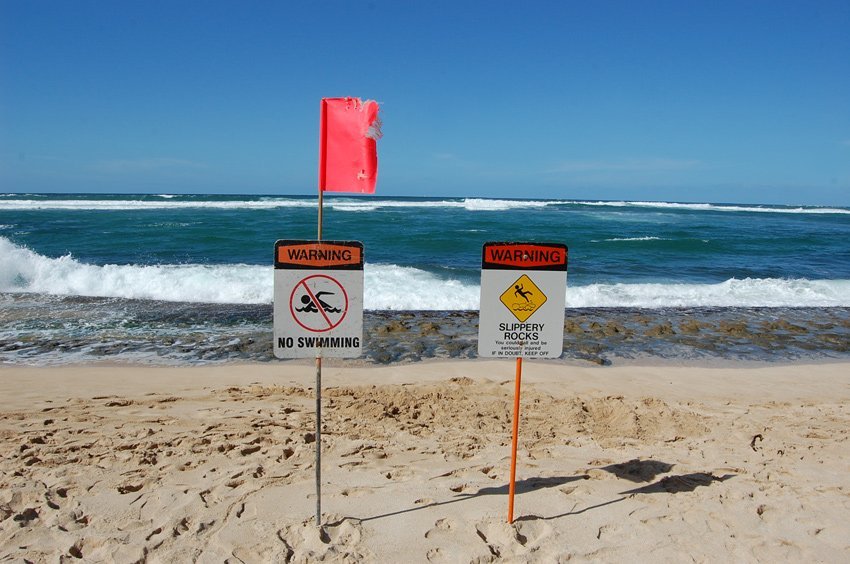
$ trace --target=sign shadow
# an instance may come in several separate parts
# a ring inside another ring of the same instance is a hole
[[[618,479],[623,479],[637,483],[652,481],[656,476],[670,472],[675,465],[650,459],[644,460],[634,459],[624,463],[608,465],[598,469],[614,474]]]
[[[573,516],[620,502],[636,494],[671,493],[690,492],[701,486],[708,486],[717,481],[724,481],[735,476],[734,474],[726,474],[720,477],[709,473],[693,473],[689,474],[667,476],[653,483],[618,493],[621,497],[577,510],[573,509],[562,514],[546,517],[534,515],[520,516],[516,521],[553,520],[569,516]],[[657,476],[670,472],[675,465],[651,459],[644,460],[634,459],[627,462],[596,468],[614,474],[618,479],[622,479],[636,483],[652,482]]]
[[[711,473],[699,472],[689,474],[668,476],[663,478],[657,482],[638,488],[621,492],[621,495],[648,494],[657,493],[669,493],[673,494],[685,492],[691,492],[699,487],[711,485],[715,481],[724,481],[737,476],[734,474],[725,474],[721,476],[716,476]]]
[[[468,493],[460,493],[449,500],[430,503],[418,506],[366,517],[356,517],[352,516],[344,517],[333,523],[329,523],[328,526],[334,526],[339,525],[348,520],[363,522],[396,516],[417,511],[456,503],[483,496],[492,495],[507,495],[509,488],[508,484],[498,486],[481,488],[474,492]],[[580,475],[576,476],[548,477],[537,477],[520,480],[515,483],[515,494],[525,493],[543,488],[557,487],[574,481],[590,479],[588,475]]]
[[[532,521],[541,520],[545,521],[558,519],[569,516],[579,515],[592,510],[597,509],[623,501],[628,497],[621,497],[577,510],[571,510],[567,512],[553,516],[545,517],[537,515],[527,515],[516,518],[515,521]]]

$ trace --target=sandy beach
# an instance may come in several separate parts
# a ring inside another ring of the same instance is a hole
[[[315,527],[314,367],[310,361],[178,368],[84,365],[57,368],[1,367],[0,377],[0,560],[15,562],[87,561],[92,562],[274,562],[343,561],[422,562],[688,561],[846,561],[850,555],[850,365],[845,362],[809,364],[741,364],[722,367],[524,363],[514,524],[506,523],[514,365],[511,361],[456,360],[364,367],[326,361],[323,373],[322,529]]]

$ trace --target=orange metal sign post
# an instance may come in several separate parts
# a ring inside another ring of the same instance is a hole
[[[508,514],[508,524],[513,522],[514,503],[516,468],[516,463],[518,440],[519,414],[520,404],[521,377],[522,365],[522,356],[516,358],[515,392],[513,417],[512,438],[511,464],[510,469],[509,495]]]

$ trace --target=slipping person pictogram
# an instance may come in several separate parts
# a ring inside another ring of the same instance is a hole
[[[530,291],[525,291],[522,284],[518,284],[513,287],[515,288],[514,295],[524,298],[527,303],[530,302],[528,296],[534,293]]]
[[[520,322],[524,322],[547,301],[547,297],[544,291],[536,285],[534,281],[524,274],[506,287],[504,292],[499,296],[499,300],[503,303]]]
[[[326,295],[336,295],[332,292],[322,291],[315,294],[315,301],[307,294],[303,295],[300,300],[302,304],[306,304],[301,308],[296,308],[294,309],[299,312],[314,313],[319,313],[319,306],[324,312],[335,313],[339,313],[343,310],[334,307],[321,299],[321,296]],[[318,306],[316,303],[317,300]]]

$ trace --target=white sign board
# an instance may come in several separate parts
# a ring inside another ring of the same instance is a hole
[[[479,356],[491,357],[558,358],[562,354],[566,288],[567,248],[564,244],[546,243],[486,243],[483,248],[482,260],[478,350]]]
[[[362,350],[363,307],[363,244],[355,241],[304,241],[282,240],[275,243],[274,298],[274,353],[277,358],[307,358],[326,357],[349,358],[360,357]]]

